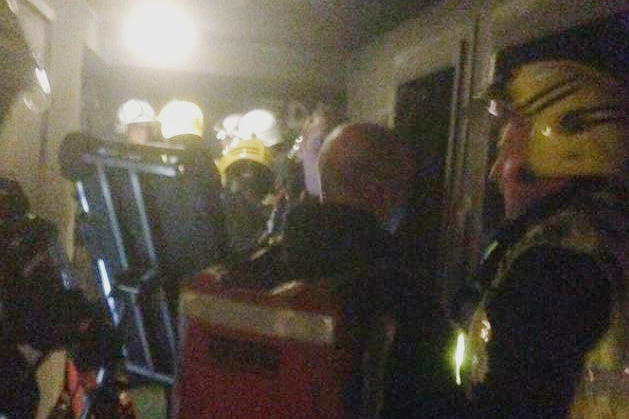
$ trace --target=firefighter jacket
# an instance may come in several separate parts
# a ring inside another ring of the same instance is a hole
[[[541,201],[526,213],[500,230],[481,266],[479,280],[487,290],[470,323],[466,361],[470,394],[479,408],[478,417],[593,418],[629,418],[629,300],[627,296],[628,274],[629,207],[626,188],[593,182],[586,184],[574,184],[559,194]]]

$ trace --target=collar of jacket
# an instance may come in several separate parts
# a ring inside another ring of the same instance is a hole
[[[516,219],[505,221],[495,233],[494,238],[486,248],[483,254],[483,259],[477,277],[478,283],[483,287],[488,286],[499,263],[508,249],[521,238],[531,226],[552,215],[569,207],[594,208],[600,210],[613,208],[613,210],[629,214],[629,205],[626,198],[627,190],[624,186],[594,180],[590,182],[573,182],[556,194],[550,195],[539,201]],[[615,225],[611,228],[627,230],[624,226]]]
[[[495,235],[495,240],[499,246],[509,246],[517,241],[527,230],[532,225],[552,215],[569,207],[584,207],[601,205],[602,200],[593,198],[594,194],[599,194],[606,191],[607,185],[603,183],[593,181],[591,182],[572,182],[559,192],[548,196],[540,200],[529,208],[522,214],[513,220],[507,220],[500,226]]]

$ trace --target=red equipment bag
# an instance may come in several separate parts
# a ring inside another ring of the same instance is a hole
[[[352,354],[349,336],[344,330],[341,302],[325,289],[300,282],[289,282],[270,290],[253,290],[223,286],[216,272],[203,271],[182,292],[180,299],[181,352],[173,408],[176,417],[188,419],[197,418],[344,418],[349,416],[344,397],[352,372]]]

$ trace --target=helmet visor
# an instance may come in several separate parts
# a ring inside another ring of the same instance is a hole
[[[497,95],[492,96],[484,94],[475,98],[471,102],[467,112],[467,116],[470,123],[482,132],[488,133],[490,139],[489,143],[493,147],[502,136],[505,127],[509,121],[514,119],[525,120],[529,120],[526,116],[514,109],[509,101]]]

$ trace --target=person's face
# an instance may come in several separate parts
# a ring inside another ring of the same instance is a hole
[[[526,148],[530,130],[530,123],[517,115],[512,115],[503,129],[498,144],[498,153],[489,175],[490,180],[496,183],[504,200],[506,218],[513,218],[519,214],[528,206],[535,197],[534,190],[537,186],[523,175],[526,171]]]
[[[531,131],[531,122],[515,114],[510,116],[502,132],[498,146],[498,154],[489,174],[489,179],[497,184],[503,197],[506,218],[514,219],[539,200],[547,196],[558,192],[567,184],[568,178],[559,177],[555,178],[541,177],[535,175],[527,164],[527,153],[528,143]]]
[[[151,141],[151,127],[149,124],[141,123],[137,123],[135,124],[129,124],[127,127],[127,138],[130,143],[139,144],[144,144]]]

